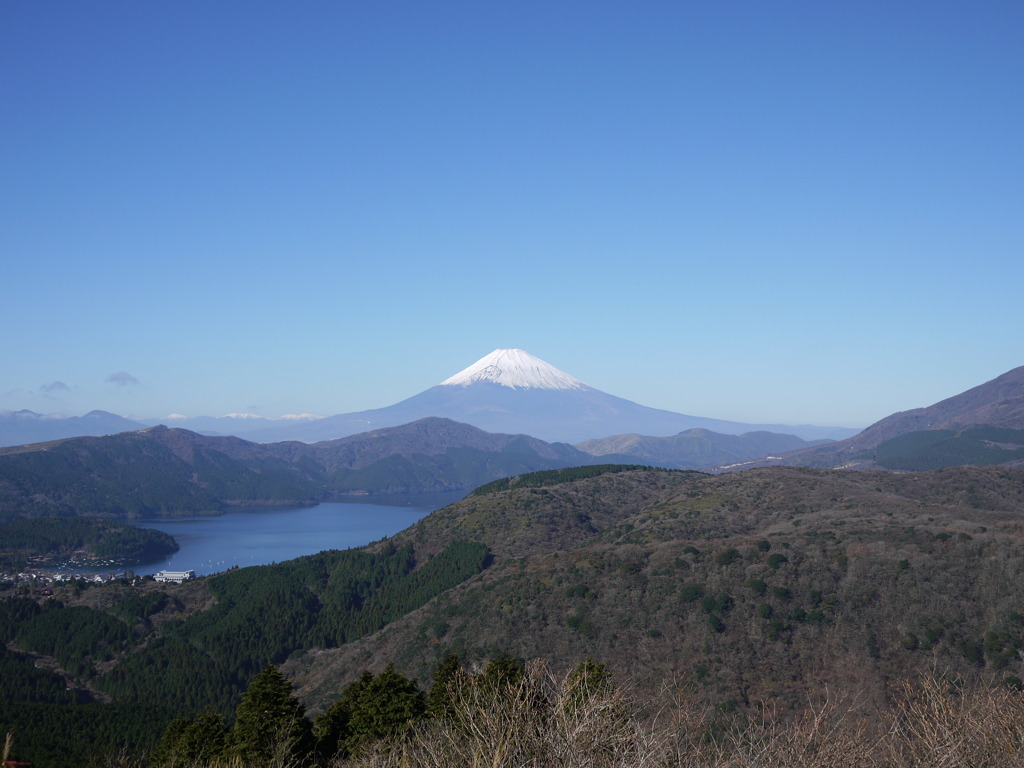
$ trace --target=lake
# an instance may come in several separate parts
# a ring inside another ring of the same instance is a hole
[[[462,493],[413,497],[385,497],[319,504],[313,507],[230,511],[220,515],[177,518],[142,518],[129,521],[135,526],[163,531],[173,536],[180,546],[179,551],[161,560],[131,567],[138,575],[153,574],[161,570],[194,570],[198,576],[224,571],[236,565],[241,567],[275,563],[328,549],[343,549],[360,546],[394,534],[413,524],[435,510],[462,497]]]

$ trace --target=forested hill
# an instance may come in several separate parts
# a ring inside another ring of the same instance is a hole
[[[713,705],[738,706],[776,696],[795,704],[805,689],[829,684],[859,691],[880,705],[899,678],[930,668],[1016,684],[1024,675],[1018,650],[1024,649],[1024,567],[1018,554],[1024,541],[1024,470],[964,467],[917,474],[853,473],[802,468],[767,468],[723,475],[643,470],[541,485],[525,484],[466,499],[439,511],[393,538],[393,543],[415,542],[421,552],[437,551],[445,540],[467,538],[485,543],[494,555],[494,566],[371,637],[289,663],[288,668],[312,702],[357,670],[393,661],[413,676],[425,676],[446,649],[477,660],[501,650],[523,658],[543,657],[567,668],[583,654],[609,662],[642,688],[654,689],[677,675]]]
[[[605,462],[564,444],[549,444],[524,435],[497,435],[444,419],[427,419],[411,424],[312,445],[294,442],[258,445],[235,437],[208,437],[184,430],[159,427],[103,437],[82,437],[0,450],[0,518],[94,514],[126,516],[204,512],[222,509],[227,505],[306,503],[354,493],[411,493],[468,490],[493,479],[542,469]]]
[[[990,381],[927,407],[895,413],[875,423],[853,437],[823,446],[797,450],[785,456],[784,463],[792,465],[860,468],[877,466],[916,470],[967,464],[1011,465],[1024,463],[1021,454],[1021,441],[1024,434],[1024,366],[1020,366]]]
[[[152,560],[178,551],[179,546],[170,534],[150,529],[143,529],[108,519],[82,517],[74,519],[23,519],[0,523],[0,570],[8,573],[25,570],[30,563],[43,568],[73,559],[84,566]]]
[[[733,465],[805,448],[814,444],[793,435],[760,431],[748,432],[740,435],[722,434],[703,429],[690,429],[672,436],[657,437],[632,434],[618,435],[579,443],[576,447],[598,457],[608,454],[628,455],[649,465],[672,468],[701,468]],[[831,441],[816,441],[823,444]]]
[[[638,692],[655,692],[673,680],[710,711],[754,711],[763,700],[785,708],[804,704],[807,690],[843,689],[870,707],[885,708],[891,690],[910,675],[937,670],[988,685],[1024,686],[1024,562],[1024,470],[964,467],[914,474],[771,468],[721,475],[610,466],[543,471],[491,483],[384,542],[356,550],[327,552],[272,566],[252,567],[179,585],[118,583],[101,587],[59,586],[53,598],[26,596],[12,589],[0,604],[4,696],[0,697],[0,724],[15,731],[39,765],[64,765],[41,757],[87,717],[127,718],[103,731],[116,745],[129,728],[140,728],[132,743],[145,744],[166,723],[167,709],[194,714],[209,708],[230,714],[251,676],[269,662],[281,663],[311,712],[320,712],[364,669],[380,672],[390,661],[405,674],[425,681],[450,650],[470,668],[505,652],[521,659],[546,658],[554,669],[568,670],[586,656],[603,661]],[[114,705],[73,706],[82,698],[112,698]]]

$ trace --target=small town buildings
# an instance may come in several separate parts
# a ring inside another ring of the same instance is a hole
[[[179,571],[165,571],[158,571],[154,576],[154,579],[159,582],[170,582],[179,583],[195,578],[195,574],[193,570]]]

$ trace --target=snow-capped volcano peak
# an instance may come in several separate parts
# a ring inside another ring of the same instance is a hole
[[[581,389],[587,387],[582,382],[549,364],[520,349],[497,349],[462,371],[442,382],[440,386],[466,386],[482,382],[497,384],[515,389],[554,389],[558,390]]]

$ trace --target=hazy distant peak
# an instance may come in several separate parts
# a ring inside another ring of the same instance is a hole
[[[560,390],[583,389],[587,386],[577,379],[532,355],[520,349],[497,349],[467,368],[442,382],[440,386],[467,386],[481,382],[497,384],[514,389],[539,389]]]

